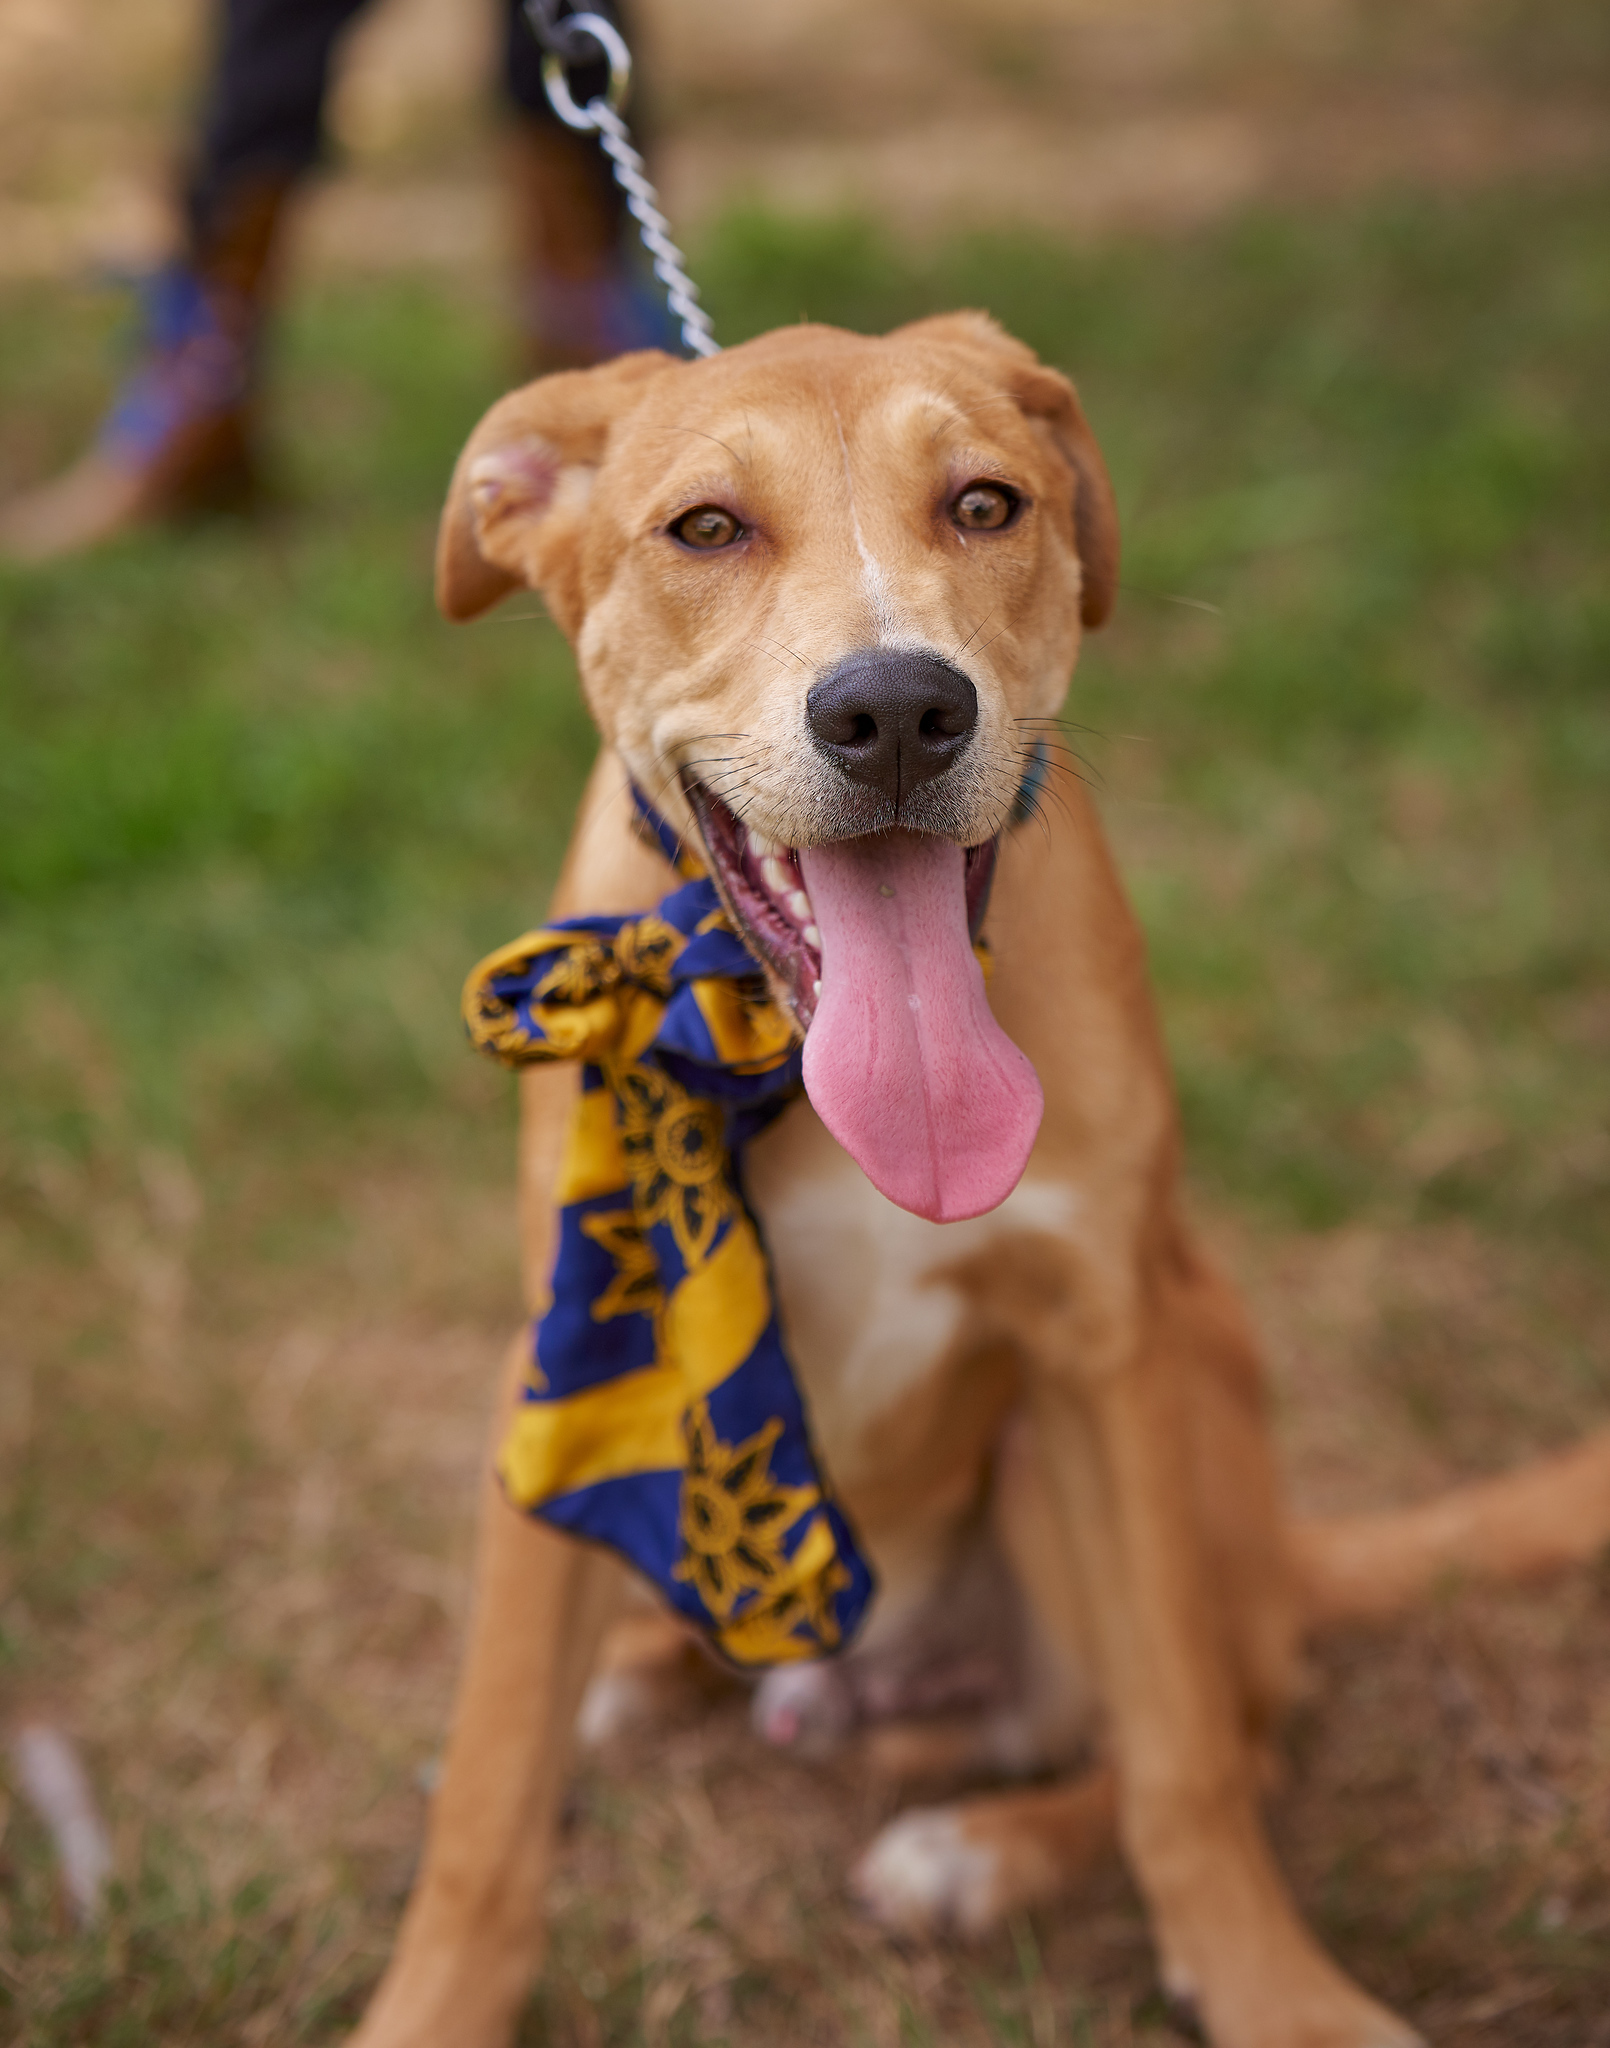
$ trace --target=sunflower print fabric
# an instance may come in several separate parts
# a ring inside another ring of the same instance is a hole
[[[849,1641],[870,1602],[874,1581],[822,1476],[778,1323],[768,1258],[740,1184],[741,1148],[800,1092],[800,1050],[707,878],[682,855],[686,883],[638,919],[580,918],[531,933],[482,961],[465,986],[465,1017],[474,1044],[508,1064],[578,1058],[584,1078],[557,1190],[558,1245],[549,1306],[536,1323],[523,1399],[500,1452],[499,1473],[511,1502],[560,1528],[618,1550],[737,1665],[768,1666],[827,1654]],[[674,860],[672,835],[639,801]]]

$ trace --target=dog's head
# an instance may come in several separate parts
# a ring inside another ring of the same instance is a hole
[[[1118,546],[1110,483],[1071,384],[980,314],[933,318],[875,340],[810,325],[781,331],[695,364],[649,353],[542,380],[501,400],[475,430],[455,472],[438,548],[438,600],[450,618],[471,618],[520,584],[537,589],[575,646],[587,699],[605,737],[660,812],[703,845],[729,911],[806,1034],[806,1084],[823,1117],[894,1199],[930,1214],[974,1213],[1015,1182],[1039,1116],[989,1019],[967,941],[982,921],[998,842],[1033,768],[1042,725],[1060,706],[1083,628],[1102,624],[1113,602]],[[973,1163],[950,1172],[934,1148]]]

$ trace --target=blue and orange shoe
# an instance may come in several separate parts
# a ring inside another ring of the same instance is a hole
[[[0,508],[0,551],[21,559],[42,560],[71,554],[132,527],[250,501],[256,488],[251,406],[258,313],[254,299],[206,278],[182,261],[165,267],[139,285],[140,312],[133,360],[89,451],[64,474]]]

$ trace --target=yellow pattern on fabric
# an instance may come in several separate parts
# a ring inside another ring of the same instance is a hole
[[[767,1324],[770,1308],[764,1261],[748,1218],[741,1217],[703,1268],[674,1291],[660,1318],[660,1361],[559,1400],[520,1405],[503,1445],[499,1468],[515,1504],[527,1507],[555,1494],[642,1471],[679,1469],[685,1462],[684,1418],[691,1403],[700,1403],[745,1360]]]
[[[494,977],[520,968],[545,953],[567,947],[573,934],[541,930],[528,933],[500,948],[477,965],[466,982],[463,997],[463,1015],[474,1047],[511,1063],[541,1055],[513,1008],[499,1001],[490,988]]]
[[[706,1394],[723,1381],[749,1355],[765,1329],[771,1313],[770,1281],[760,1243],[748,1218],[740,1213],[711,1258],[672,1292],[661,1320],[658,1343],[662,1355],[676,1366],[690,1392]]]
[[[710,980],[694,984],[695,997],[722,1060],[739,1074],[764,1072],[789,1049],[793,1036],[790,1023],[760,980],[752,990],[730,980]]]
[[[660,1318],[660,1361],[558,1401],[532,1401],[515,1410],[498,1468],[518,1508],[607,1479],[626,1479],[633,1473],[669,1473],[685,1461],[681,1422],[691,1401],[702,1401],[749,1357],[771,1315],[765,1261],[749,1217],[739,1217],[704,1266],[675,1289]]]
[[[689,1396],[679,1374],[654,1364],[558,1400],[522,1403],[515,1412],[499,1454],[498,1471],[515,1506],[530,1508],[556,1496],[607,1480],[680,1468],[683,1452],[682,1421]]]
[[[670,989],[670,970],[686,942],[674,928],[653,914],[623,925],[612,941],[564,930],[532,932],[493,953],[473,970],[464,989],[463,1014],[473,1045],[512,1064],[574,1058],[635,1060],[653,1039]],[[520,1021],[516,1009],[498,999],[492,980],[562,948],[562,955],[534,990],[532,1007],[542,1027],[543,1039],[535,1038]]]
[[[535,993],[544,1003],[557,1002],[575,1006],[587,1005],[617,987],[621,977],[620,967],[612,951],[596,941],[577,943],[560,955],[553,966],[537,985]]]
[[[613,942],[613,952],[621,975],[646,987],[663,998],[669,995],[671,987],[670,971],[686,942],[674,927],[654,915],[647,915],[633,922],[623,925]]]
[[[722,1644],[728,1655],[742,1664],[778,1664],[802,1660],[838,1646],[840,1633],[832,1606],[834,1596],[850,1582],[839,1557],[826,1517],[815,1515],[781,1579],[768,1595],[722,1632]]]
[[[579,1226],[583,1234],[606,1250],[616,1262],[616,1273],[605,1291],[592,1303],[590,1314],[595,1321],[606,1321],[623,1314],[639,1313],[657,1315],[664,1303],[654,1251],[632,1210],[591,1214],[580,1217]]]
[[[530,1386],[548,1398],[521,1401],[501,1445],[497,1468],[513,1504],[530,1510],[605,1482],[678,1473],[680,1558],[671,1573],[700,1596],[721,1647],[739,1663],[782,1663],[817,1655],[840,1642],[833,1596],[852,1581],[839,1560],[820,1485],[785,1485],[770,1469],[785,1424],[775,1416],[739,1443],[723,1443],[710,1416],[708,1398],[748,1361],[769,1327],[774,1308],[767,1260],[730,1168],[724,1109],[642,1058],[656,1038],[673,990],[672,969],[688,941],[664,919],[650,915],[624,923],[610,939],[574,929],[532,932],[481,963],[465,985],[464,1014],[474,1044],[515,1065],[575,1057],[599,1072],[604,1085],[584,1088],[576,1104],[555,1192],[560,1209],[617,1195],[621,1204],[580,1214],[575,1227],[610,1256],[614,1271],[589,1304],[597,1324],[640,1312],[654,1321],[654,1362],[553,1397],[539,1357],[532,1358]],[[734,1074],[764,1075],[789,1059],[795,1031],[760,977],[722,975],[688,982],[719,1059]],[[648,1233],[667,1227],[685,1270],[668,1288]],[[503,1001],[493,979],[532,974],[526,1024],[515,1000]],[[723,912],[715,911],[698,930],[731,930]]]
[[[635,1207],[645,1228],[655,1223],[668,1223],[680,1255],[691,1271],[703,1263],[721,1225],[739,1206],[729,1178],[720,1105],[694,1095],[660,1070],[636,1065],[607,1072],[620,1114],[620,1140]]]
[[[788,1563],[782,1551],[783,1538],[820,1497],[816,1487],[783,1487],[771,1476],[770,1455],[783,1424],[773,1419],[741,1445],[720,1442],[703,1401],[688,1414],[685,1425],[688,1455],[681,1493],[680,1518],[685,1554],[674,1575],[693,1584],[709,1611],[726,1624],[738,1600],[748,1592],[772,1593],[784,1580]]]
[[[625,1190],[627,1178],[613,1099],[607,1088],[582,1092],[576,1104],[555,1191],[555,1200],[560,1207]]]

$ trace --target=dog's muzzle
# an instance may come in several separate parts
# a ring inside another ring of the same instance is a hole
[[[866,650],[849,655],[815,683],[806,700],[807,721],[816,746],[849,780],[875,790],[897,814],[903,796],[946,773],[967,749],[979,719],[976,688],[966,676],[938,657],[894,650]]]

